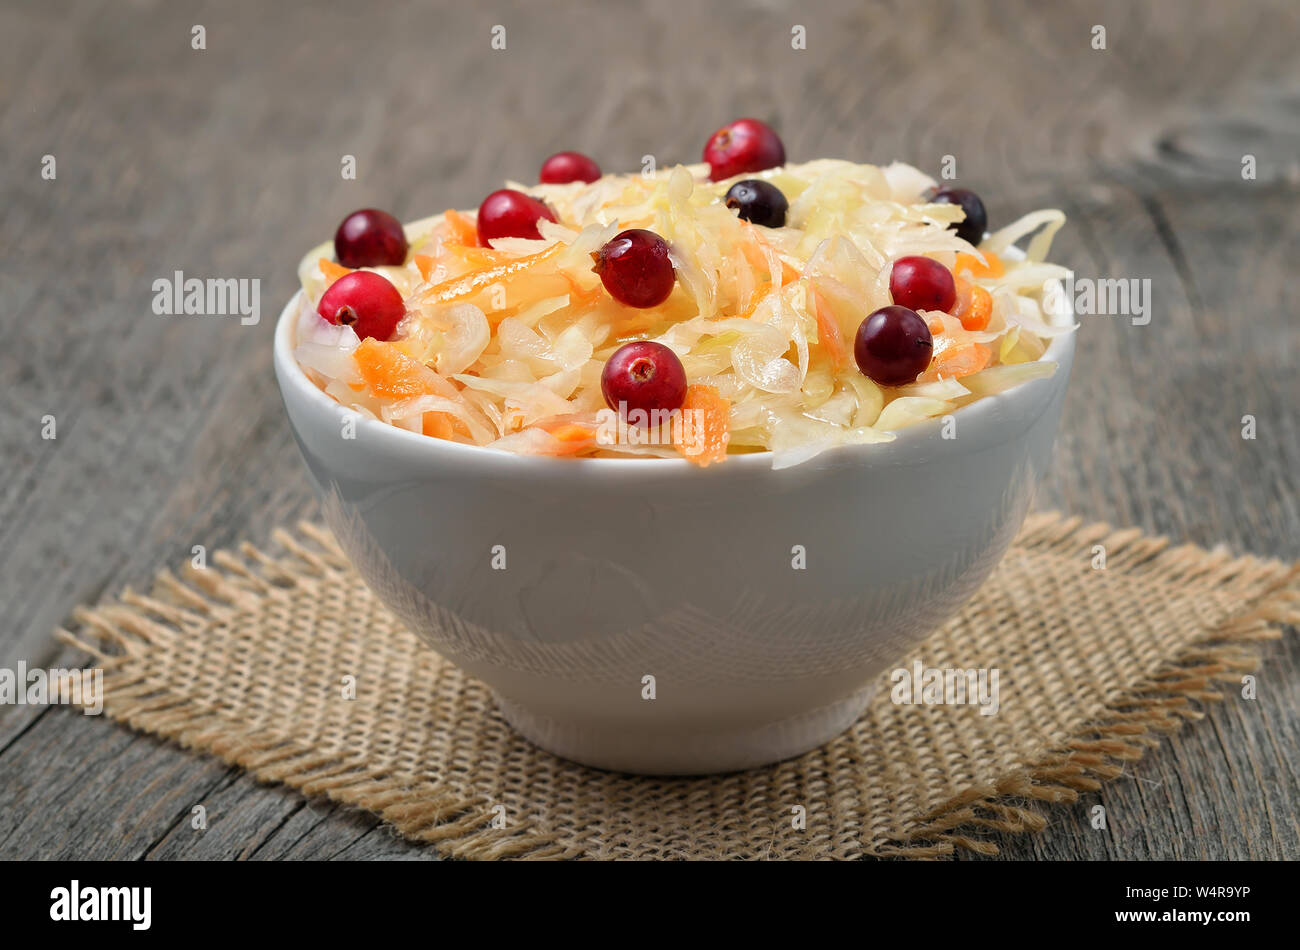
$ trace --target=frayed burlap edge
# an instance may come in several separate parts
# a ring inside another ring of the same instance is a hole
[[[286,590],[303,580],[323,578],[349,564],[333,537],[319,524],[299,522],[299,538],[281,528],[273,532],[272,541],[284,552],[275,557],[246,542],[235,552],[217,550],[203,569],[187,563],[182,580],[166,569],[158,573],[150,596],[126,589],[115,602],[74,610],[76,632],[60,627],[56,638],[93,656],[103,670],[104,714],[138,731],[157,735],[241,768],[263,783],[286,785],[309,797],[318,797],[373,813],[411,840],[438,845],[441,855],[484,860],[580,857],[583,849],[556,845],[557,834],[540,832],[528,821],[516,821],[507,829],[491,829],[484,818],[490,804],[485,797],[455,794],[414,776],[402,775],[361,760],[322,753],[272,729],[235,726],[230,717],[187,696],[161,691],[143,671],[130,669],[130,661],[200,623],[218,621],[263,598],[286,598]]]
[[[990,857],[999,853],[995,842],[970,836],[980,830],[1013,833],[1039,832],[1048,822],[1038,804],[1068,804],[1123,774],[1125,764],[1137,761],[1164,736],[1206,716],[1200,706],[1225,698],[1213,684],[1234,681],[1257,668],[1261,659],[1255,645],[1282,637],[1281,625],[1300,625],[1300,566],[1249,557],[1235,558],[1223,549],[1208,551],[1190,544],[1171,548],[1169,538],[1144,536],[1139,529],[1117,530],[1102,522],[1084,526],[1081,518],[1063,519],[1054,512],[1030,517],[1016,543],[1036,547],[1103,545],[1113,563],[1117,557],[1162,575],[1162,580],[1213,586],[1224,581],[1272,576],[1273,582],[1256,601],[1215,627],[1206,629],[1140,685],[1110,699],[1101,714],[1059,749],[992,784],[972,787],[919,817],[899,844],[880,849],[880,855],[925,859],[949,856],[959,849]]]
[[[559,844],[558,835],[523,821],[503,830],[484,827],[484,799],[450,793],[416,777],[399,775],[359,760],[322,754],[270,729],[233,731],[229,717],[182,696],[162,692],[129,662],[190,625],[217,618],[259,598],[281,596],[303,576],[319,578],[348,563],[331,535],[319,525],[302,522],[299,538],[280,528],[271,538],[285,552],[274,557],[245,542],[236,554],[219,550],[205,569],[186,568],[184,581],[164,569],[149,596],[126,589],[117,601],[75,610],[76,632],[61,627],[55,636],[94,657],[104,671],[104,711],[113,719],[139,731],[159,735],[242,768],[261,782],[285,784],[306,796],[317,796],[374,813],[408,839],[436,844],[444,856],[475,859],[580,857],[585,849]],[[997,854],[995,842],[972,836],[982,831],[1033,833],[1048,825],[1040,806],[1075,802],[1080,792],[1096,791],[1166,735],[1205,715],[1199,706],[1224,698],[1213,684],[1236,679],[1259,666],[1258,643],[1281,638],[1280,625],[1300,625],[1300,567],[1184,545],[1171,549],[1169,540],[1046,512],[1028,518],[1016,544],[1077,552],[1080,545],[1103,544],[1110,558],[1160,572],[1164,579],[1211,586],[1232,579],[1272,577],[1266,592],[1226,621],[1199,634],[1182,652],[1133,690],[1109,699],[1102,714],[1061,748],[989,785],[973,786],[914,820],[910,829],[895,842],[863,851],[874,856],[930,859],[949,856],[959,849],[983,855]]]

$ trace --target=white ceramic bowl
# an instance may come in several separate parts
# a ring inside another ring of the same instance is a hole
[[[956,411],[956,438],[943,439],[938,419],[908,428],[890,443],[839,448],[794,467],[774,471],[767,453],[738,456],[703,471],[677,459],[563,459],[522,456],[428,438],[356,415],[315,387],[292,358],[297,296],[282,313],[275,336],[274,365],[291,425],[321,498],[328,524],[364,579],[384,602],[435,650],[493,688],[504,717],[527,738],[555,754],[594,766],[637,773],[688,774],[744,769],[790,757],[825,743],[859,717],[881,677],[974,592],[1006,551],[1030,505],[1035,483],[1048,465],[1073,357],[1073,334],[1055,338],[1045,357],[1060,364],[1057,372]],[[355,418],[355,439],[341,437],[347,417]],[[794,569],[796,545],[805,552],[806,569]],[[505,551],[505,570],[493,568],[494,553]]]

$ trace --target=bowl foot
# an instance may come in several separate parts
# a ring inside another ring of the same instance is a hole
[[[805,753],[827,742],[858,720],[879,684],[873,684],[837,702],[778,721],[724,731],[699,732],[685,727],[672,731],[611,727],[590,722],[559,721],[533,712],[497,693],[496,700],[503,716],[509,724],[532,743],[555,755],[584,765],[612,771],[658,775],[693,775],[736,771],[762,766]]]

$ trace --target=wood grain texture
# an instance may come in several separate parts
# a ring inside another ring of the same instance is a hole
[[[1300,559],[1294,264],[1300,153],[1300,19],[1295,2],[1113,2],[1096,5],[863,3],[529,3],[356,5],[180,5],[152,2],[7,4],[0,8],[0,153],[4,160],[0,330],[0,604],[0,664],[73,662],[48,636],[74,607],[188,557],[192,546],[265,540],[272,526],[313,510],[270,372],[271,320],[294,286],[293,264],[353,208],[376,205],[409,219],[476,200],[506,177],[527,178],[546,154],[568,147],[594,152],[607,169],[697,159],[703,139],[723,120],[749,113],[775,122],[792,157],[903,158],[931,171],[953,154],[960,180],[983,193],[996,224],[1038,206],[1061,206],[1071,218],[1053,255],[1083,276],[1150,278],[1154,311],[1147,327],[1114,316],[1085,319],[1053,474],[1039,505],[1242,551]],[[394,838],[372,818],[313,802],[96,718],[24,706],[0,708],[0,858],[431,858],[430,851]],[[1053,812],[1046,834],[1001,838],[1004,858],[1300,858],[1300,642],[1270,645],[1255,702],[1232,697],[1093,796]],[[262,321],[152,315],[152,280],[178,270],[199,277],[261,277]],[[1091,830],[1086,810],[1099,800],[1109,811],[1109,831]],[[358,180],[340,178],[342,155],[357,156]],[[195,804],[210,813],[206,832],[189,827]],[[807,28],[807,50],[790,49],[792,25]],[[191,25],[206,26],[207,49],[191,49]],[[506,26],[507,49],[491,50],[490,28]],[[1258,439],[1239,437],[1244,414],[1256,416]],[[43,415],[56,416],[57,440],[41,440]],[[57,179],[40,178],[43,155],[57,157]],[[1107,49],[1091,48],[1093,26],[1106,26]],[[1257,178],[1242,180],[1244,154],[1256,156]]]

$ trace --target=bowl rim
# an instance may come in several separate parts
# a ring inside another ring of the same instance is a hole
[[[647,475],[689,471],[702,474],[700,468],[684,458],[632,457],[565,458],[523,454],[428,437],[363,415],[340,404],[311,381],[293,353],[299,301],[305,292],[301,287],[289,299],[276,322],[273,344],[273,363],[281,392],[292,385],[311,405],[340,418],[354,415],[370,437],[387,441],[396,451],[426,453],[431,460],[443,454],[448,460],[524,464],[581,472],[630,469]],[[1072,331],[1052,338],[1040,360],[1057,362],[1059,371],[1048,377],[1031,380],[957,409],[954,414],[969,424],[990,423],[1001,411],[1036,398],[1039,394],[1068,384],[1078,326]],[[816,456],[813,461],[859,454],[867,456],[859,461],[905,461],[908,451],[930,444],[938,434],[940,420],[936,417],[900,430],[890,442],[836,446]],[[725,463],[708,467],[704,472],[738,472],[760,469],[772,471],[772,450],[729,455]],[[1073,309],[1055,316],[1057,325],[1073,320]],[[1041,399],[1039,404],[1045,408],[1049,399]],[[797,470],[807,463],[791,466]]]

